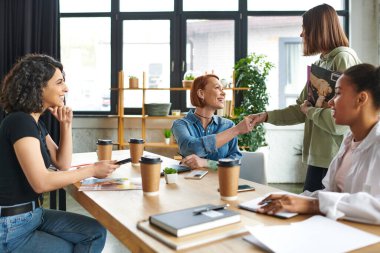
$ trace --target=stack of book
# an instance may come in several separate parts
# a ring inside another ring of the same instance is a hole
[[[137,227],[141,230],[155,238],[171,248],[176,250],[185,249],[191,247],[237,235],[248,232],[245,226],[247,222],[241,222],[241,215],[237,212],[225,208],[229,205],[211,205],[209,204],[180,210],[158,214],[150,216],[148,221],[142,221],[138,223]],[[252,223],[250,220],[247,224]]]

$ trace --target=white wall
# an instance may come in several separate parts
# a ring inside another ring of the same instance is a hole
[[[350,0],[350,34],[349,38],[351,47],[356,51],[360,59],[364,62],[373,64],[377,65],[380,63],[379,59],[380,45],[380,31],[379,33],[380,25],[380,19],[379,10],[380,0]]]

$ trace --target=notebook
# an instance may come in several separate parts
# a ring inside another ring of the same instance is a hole
[[[262,205],[257,204],[262,201],[265,197],[260,197],[252,200],[241,203],[239,205],[240,208],[255,212],[256,212],[258,208],[260,208]],[[281,218],[290,218],[295,216],[299,214],[298,213],[286,212],[279,212],[274,215],[275,216]]]
[[[319,215],[317,215],[302,221],[285,225],[263,226],[248,226],[251,235],[244,237],[245,240],[263,249],[268,252],[285,253],[292,253],[305,252],[312,253],[347,252],[380,242],[380,237],[355,228]]]
[[[153,215],[149,217],[149,222],[153,225],[158,227],[178,237],[179,237],[222,226],[229,224],[235,223],[240,221],[240,215],[238,212],[226,209],[203,211],[205,212],[196,212],[200,210],[212,209],[218,206],[213,205],[203,205],[190,208],[169,212]]]
[[[308,96],[307,100],[314,106],[315,106],[319,96],[324,96],[325,98],[324,102],[328,102],[334,96],[335,92],[335,85],[338,78],[340,77],[341,73],[334,71],[329,70],[318,66],[312,63],[312,67],[308,66],[308,71],[307,69],[308,77],[307,88]],[[320,107],[322,106],[317,106]]]
[[[240,217],[242,218],[242,222],[233,223],[231,224],[200,232],[184,236],[177,237],[155,226],[150,224],[149,221],[145,220],[138,222],[137,228],[142,231],[171,248],[175,250],[182,250],[212,242],[228,238],[242,235],[246,235],[248,232],[246,224],[253,226],[261,224],[253,219],[249,219],[245,217]]]

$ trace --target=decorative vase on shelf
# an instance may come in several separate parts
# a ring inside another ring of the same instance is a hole
[[[183,88],[191,88],[193,83],[193,80],[182,80]]]
[[[186,88],[191,88],[194,80],[196,78],[196,74],[192,70],[188,70],[184,75],[184,77],[182,81],[183,87]]]
[[[168,144],[170,144],[171,134],[171,130],[169,129],[164,129],[163,131],[165,139],[165,143]]]
[[[129,88],[138,88],[138,78],[134,76],[130,76],[129,79]]]

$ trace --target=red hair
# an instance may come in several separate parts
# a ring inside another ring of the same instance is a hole
[[[191,104],[196,107],[204,107],[203,101],[201,99],[198,95],[197,92],[199,89],[204,90],[206,86],[211,78],[215,78],[219,80],[219,77],[215,75],[211,74],[208,74],[197,77],[194,81],[190,92],[190,96]]]

